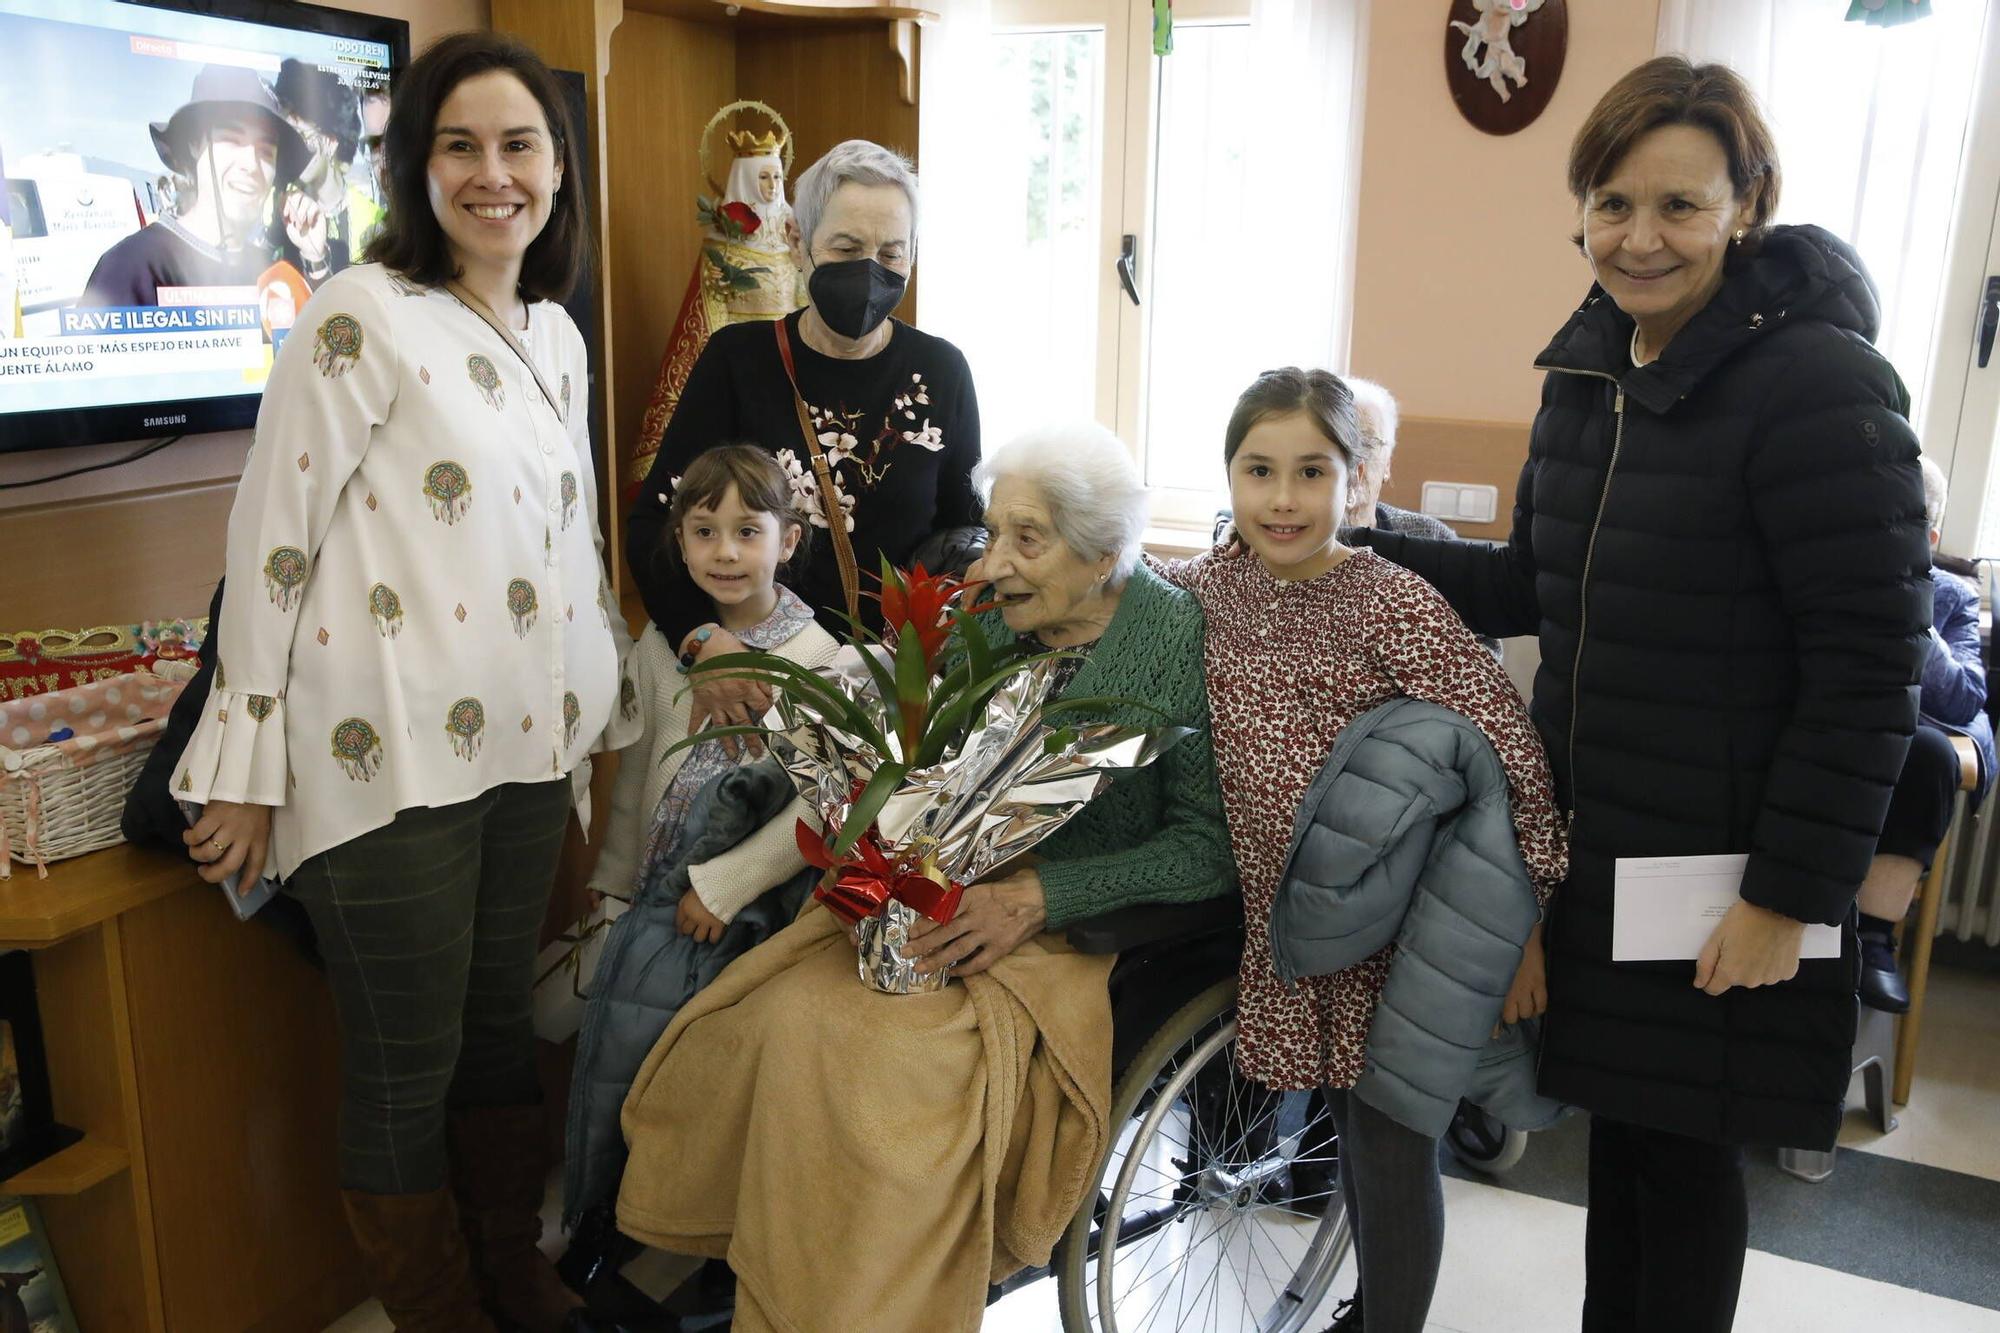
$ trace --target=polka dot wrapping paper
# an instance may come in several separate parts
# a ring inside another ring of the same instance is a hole
[[[12,861],[34,865],[45,878],[47,863],[121,842],[119,823],[126,793],[152,749],[185,683],[142,671],[90,682],[68,689],[0,703],[0,880],[10,876]]]

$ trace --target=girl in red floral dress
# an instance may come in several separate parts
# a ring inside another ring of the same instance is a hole
[[[1276,1090],[1322,1089],[1340,1135],[1341,1183],[1357,1240],[1361,1290],[1334,1329],[1358,1328],[1364,1303],[1369,1333],[1421,1331],[1436,1281],[1444,1231],[1435,1142],[1348,1095],[1361,1071],[1371,1020],[1390,966],[1390,949],[1340,972],[1283,986],[1273,968],[1266,929],[1300,802],[1346,724],[1390,699],[1404,695],[1454,710],[1478,725],[1506,767],[1520,847],[1539,899],[1545,901],[1566,870],[1566,849],[1543,747],[1509,678],[1430,584],[1368,551],[1349,549],[1337,540],[1351,468],[1369,459],[1348,388],[1331,373],[1288,368],[1264,373],[1241,397],[1227,427],[1224,449],[1238,543],[1172,567],[1167,576],[1196,593],[1207,615],[1205,658],[1218,770],[1246,908],[1237,1059],[1244,1074]],[[1540,1013],[1545,1001],[1540,932],[1537,925],[1506,1003],[1503,1018],[1511,1023]]]

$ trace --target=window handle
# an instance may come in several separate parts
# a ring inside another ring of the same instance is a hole
[[[1996,338],[1996,332],[2000,332],[2000,275],[1991,275],[1987,277],[1978,330],[1978,345],[1977,366],[1982,369],[1988,366],[1992,356]]]
[[[1121,287],[1134,306],[1142,304],[1136,288],[1136,260],[1137,238],[1132,234],[1124,234],[1121,241],[1121,254],[1116,266]],[[1991,340],[1990,332],[1988,338],[1989,345]]]

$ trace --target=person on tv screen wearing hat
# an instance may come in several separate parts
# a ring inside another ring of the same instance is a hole
[[[383,210],[350,182],[351,169],[360,146],[362,124],[355,90],[336,73],[290,57],[282,63],[273,90],[284,116],[305,144],[310,155],[296,182],[281,182],[275,202],[285,233],[279,256],[294,266],[313,288],[346,265],[378,223]]]
[[[252,69],[209,64],[195,78],[191,98],[164,123],[150,126],[161,159],[177,179],[178,215],[165,215],[107,250],[95,267],[78,304],[87,307],[156,306],[162,288],[254,285],[276,256],[263,224],[277,183],[297,180],[311,158],[306,143],[281,114],[276,98]]]

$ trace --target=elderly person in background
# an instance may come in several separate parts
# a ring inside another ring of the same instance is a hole
[[[1024,864],[967,888],[957,917],[916,937],[927,970],[950,966],[961,981],[933,994],[883,995],[861,985],[849,936],[828,911],[813,905],[790,927],[731,966],[677,1017],[634,1082],[622,1115],[631,1153],[618,1204],[619,1230],[670,1251],[727,1257],[740,1281],[733,1326],[741,1333],[770,1328],[867,1329],[874,1333],[938,1333],[979,1327],[989,1281],[1048,1258],[1104,1151],[1110,1091],[1109,958],[1074,954],[1059,931],[1073,921],[1137,903],[1195,900],[1231,892],[1234,879],[1210,742],[1202,663],[1203,618],[1193,599],[1137,564],[1145,493],[1125,448],[1104,430],[1089,426],[1031,436],[1011,444],[982,469],[991,539],[980,569],[1003,604],[978,622],[995,645],[1018,639],[1080,653],[1060,696],[1144,699],[1157,708],[1113,707],[1106,721],[1195,729],[1151,766],[1123,775]]]
[[[1428,514],[1387,505],[1379,497],[1391,474],[1399,421],[1398,403],[1388,390],[1377,382],[1350,376],[1344,380],[1353,394],[1360,437],[1350,481],[1349,506],[1344,524],[1354,528],[1377,528],[1409,536],[1451,541],[1460,540],[1459,534],[1447,523]],[[1499,659],[1504,655],[1499,639],[1481,634],[1478,640]]]
[[[1980,631],[1980,596],[1974,584],[1938,565],[1932,569],[1933,613],[1921,680],[1919,722],[1889,804],[1874,858],[1857,896],[1862,963],[1858,993],[1863,1003],[1888,1013],[1907,1013],[1911,997],[1897,968],[1895,927],[1907,915],[1918,886],[1947,834],[1964,770],[1952,737],[1967,736],[1977,753],[1976,806],[1995,773],[1993,728],[1986,712],[1986,674]],[[1929,540],[1935,558],[1948,498],[1947,476],[1929,457],[1921,457]]]
[[[1361,437],[1351,478],[1346,524],[1357,528],[1376,527],[1417,536],[1452,539],[1458,534],[1443,521],[1422,513],[1382,504],[1379,497],[1391,474],[1399,421],[1398,404],[1388,390],[1377,382],[1349,376],[1345,380],[1352,392]]]
[[[1441,543],[1372,529],[1360,537],[1436,586],[1476,632],[1539,635],[1542,651],[1532,708],[1573,821],[1570,871],[1550,919],[1541,1090],[1591,1113],[1583,1329],[1645,1333],[1721,1333],[1733,1324],[1748,1233],[1744,1146],[1833,1149],[1850,1076],[1859,946],[1849,926],[1840,958],[1801,960],[1805,925],[1849,922],[1918,716],[1917,682],[1932,610],[1923,490],[1904,386],[1872,342],[1880,321],[1874,286],[1850,246],[1817,226],[1774,226],[1780,175],[1774,139],[1744,81],[1727,67],[1662,55],[1621,77],[1588,116],[1572,144],[1567,182],[1580,214],[1576,242],[1596,282],[1535,363],[1547,376],[1506,544]],[[1649,963],[1618,958],[1612,943],[1620,859],[1743,853],[1738,897],[1693,958]]]
[[[720,444],[754,443],[776,454],[813,526],[793,588],[830,631],[841,632],[847,612],[874,619],[874,604],[853,594],[871,588],[882,558],[903,567],[929,538],[979,522],[970,475],[980,456],[979,417],[969,368],[957,347],[889,316],[903,295],[917,254],[917,179],[905,158],[865,139],[839,143],[798,178],[788,237],[810,303],[784,320],[752,322],[716,330],[698,358],[628,519],[626,553],[653,624],[682,653],[694,648],[702,659],[741,648],[733,636],[708,621],[708,602],[683,571],[658,558],[673,485],[695,456]],[[747,681],[707,680],[695,689],[690,732],[712,723],[751,723],[769,706],[768,690]],[[851,550],[854,583],[849,581],[843,547]]]

